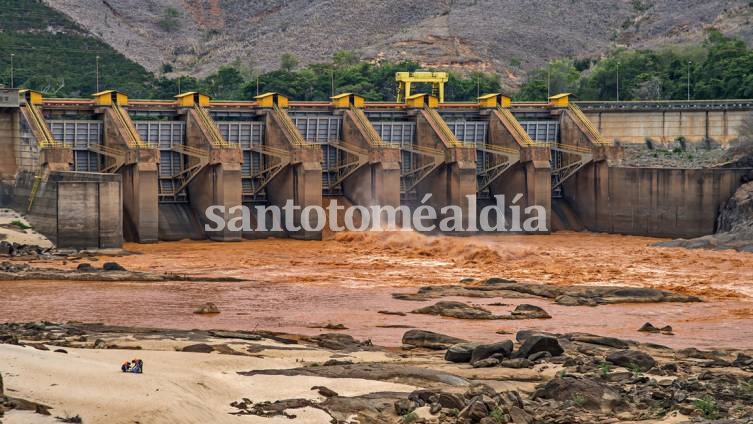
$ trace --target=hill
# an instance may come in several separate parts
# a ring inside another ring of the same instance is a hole
[[[556,58],[596,58],[618,47],[651,48],[680,43],[696,43],[702,41],[708,28],[713,27],[728,35],[739,37],[749,43],[753,38],[753,4],[747,0],[569,0],[562,1],[458,0],[401,2],[394,0],[357,0],[346,2],[331,0],[267,0],[250,2],[239,0],[92,0],[45,0],[52,6],[129,58],[152,71],[207,76],[226,64],[241,62],[247,68],[263,71],[277,70],[283,53],[293,54],[301,65],[328,60],[336,51],[353,50],[363,59],[416,60],[423,65],[495,72],[505,75],[509,86],[518,86],[525,72]]]

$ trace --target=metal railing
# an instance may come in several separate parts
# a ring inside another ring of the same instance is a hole
[[[281,125],[283,130],[291,143],[297,146],[304,146],[309,145],[300,133],[298,129],[295,124],[287,113],[281,109],[275,104],[273,109],[276,118]]]
[[[141,139],[127,112],[117,104],[113,104],[112,107],[113,115],[116,120],[116,124],[124,133],[126,145],[131,148],[143,148],[148,147]]]
[[[202,126],[206,131],[211,145],[215,147],[231,147],[229,143],[224,139],[217,126],[203,107],[197,104],[194,109],[201,122]]]
[[[598,144],[610,144],[601,134],[577,105],[571,103],[568,108],[577,124],[588,136],[593,143]]]
[[[356,118],[358,124],[362,129],[365,133],[368,139],[369,143],[373,146],[386,146],[387,144],[383,142],[380,136],[373,127],[367,116],[365,114],[362,109],[357,108],[351,105],[350,109]]]
[[[29,112],[24,114],[37,141],[40,148],[59,147],[63,145],[55,139],[46,123],[41,111],[31,102],[25,102],[26,107],[24,110]]]
[[[534,143],[530,136],[514,116],[510,110],[498,106],[496,111],[501,115],[503,123],[507,129],[513,136],[520,145],[532,145]]]
[[[452,147],[459,147],[463,145],[458,139],[437,111],[429,107],[425,107],[424,109],[432,127],[436,130],[445,142]]]

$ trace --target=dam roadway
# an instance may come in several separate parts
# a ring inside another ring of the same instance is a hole
[[[239,231],[203,232],[207,206],[283,206],[288,199],[298,206],[322,206],[334,199],[345,205],[417,206],[426,193],[433,194],[428,203],[437,209],[456,204],[468,212],[466,196],[475,195],[480,207],[491,203],[498,194],[510,199],[521,193],[520,208],[539,204],[546,210],[546,229],[583,228],[596,231],[667,237],[691,237],[712,233],[719,206],[730,197],[750,169],[684,169],[619,167],[624,144],[684,142],[729,145],[753,109],[752,101],[695,102],[573,103],[567,95],[553,96],[547,103],[513,103],[505,95],[489,94],[472,103],[439,103],[436,97],[424,94],[409,96],[404,103],[370,103],[351,93],[335,96],[328,102],[296,102],[276,93],[266,93],[250,101],[213,101],[201,93],[188,92],[166,101],[134,100],[116,90],[97,93],[90,99],[45,99],[39,92],[3,89],[0,99],[0,143],[4,155],[0,161],[2,203],[25,212],[36,228],[62,247],[120,247],[124,240],[145,243],[189,238],[227,241],[272,236],[321,239],[321,231],[245,233]],[[298,226],[304,218],[298,209],[291,218]]]

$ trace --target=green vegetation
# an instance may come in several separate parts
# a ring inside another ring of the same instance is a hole
[[[22,230],[25,230],[33,228],[32,227],[24,223],[23,221],[17,219],[11,221],[10,224]]]
[[[415,412],[410,412],[402,417],[404,423],[409,424],[414,422],[418,420],[419,417],[418,416]]]
[[[489,413],[489,417],[493,418],[497,423],[501,423],[502,424],[507,422],[504,411],[500,408],[496,408]]]
[[[579,407],[583,407],[584,406],[586,402],[586,398],[580,393],[573,393],[572,398],[573,404]]]
[[[719,414],[715,399],[708,395],[700,399],[698,399],[693,402],[693,406],[702,413],[703,417],[709,419],[714,419],[718,418]]]
[[[647,50],[620,50],[601,60],[594,62],[587,60],[558,60],[550,63],[542,69],[532,72],[516,97],[521,100],[542,100],[546,98],[548,79],[551,93],[574,92],[581,100],[617,100],[617,76],[619,71],[619,100],[657,100],[688,99],[688,71],[690,75],[690,99],[724,99],[753,97],[753,50],[748,48],[743,41],[726,37],[716,30],[710,30],[704,44],[697,46],[684,46],[653,51]]]
[[[13,53],[14,75],[14,86],[32,88],[43,91],[49,97],[87,97],[96,90],[96,57],[100,56],[100,88],[117,88],[135,97],[150,96],[155,91],[151,85],[153,78],[151,74],[91,35],[61,14],[37,1],[31,0],[0,0],[0,83],[10,85],[10,60]]]
[[[612,365],[606,362],[602,362],[599,366],[600,374],[601,372],[602,377],[604,377],[608,376],[612,369]]]

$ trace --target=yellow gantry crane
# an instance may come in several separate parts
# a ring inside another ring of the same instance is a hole
[[[444,86],[448,79],[448,72],[417,71],[415,72],[396,72],[395,77],[398,84],[397,91],[397,102],[399,103],[404,101],[411,96],[411,84],[416,83],[428,83],[432,85],[432,95],[438,98],[440,103],[444,102]]]

